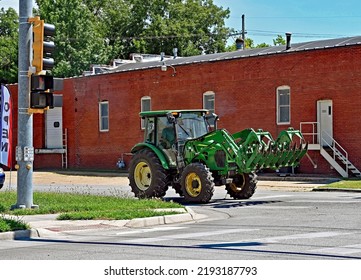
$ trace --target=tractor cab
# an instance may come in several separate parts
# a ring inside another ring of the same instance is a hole
[[[178,110],[168,111],[163,111],[140,112],[140,116],[145,120],[145,130],[144,132],[145,142],[155,146],[162,150],[167,156],[170,166],[176,166],[176,156],[182,154],[184,145],[187,140],[198,138],[208,133],[214,125],[209,119],[215,120],[214,115],[210,115],[207,110]]]

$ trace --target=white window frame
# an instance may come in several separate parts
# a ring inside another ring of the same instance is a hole
[[[99,131],[102,132],[108,132],[109,130],[109,101],[102,101],[100,102],[99,103]],[[103,116],[102,111],[102,105],[105,105],[103,104],[107,105],[107,115]],[[103,125],[103,120],[107,119],[107,128],[104,128]]]
[[[149,102],[149,106],[148,106],[150,111],[151,109],[151,97],[149,96],[143,96],[141,99],[141,112],[146,111],[148,111],[148,109],[146,110],[145,111],[145,106],[144,102]],[[145,124],[144,119],[141,119],[141,129],[144,130],[145,128]]]
[[[204,93],[203,94],[203,109],[206,109],[210,111],[210,113],[215,113],[215,93],[212,91],[208,91]],[[213,108],[207,108],[206,103],[206,98],[209,96],[213,96]]]
[[[209,111],[211,113],[215,113],[215,93],[212,91],[206,91],[208,92],[203,93],[203,109],[205,109]],[[206,100],[209,96],[213,97],[213,108],[207,108],[206,104]],[[209,125],[212,127],[214,127],[214,124]],[[212,123],[212,121],[209,122]]]
[[[284,86],[286,85],[277,87],[276,96],[277,94],[277,111],[276,113],[277,125],[283,125],[290,124],[291,122],[291,91],[289,86]],[[289,100],[288,104],[280,104],[280,95],[282,91],[286,91],[284,90],[288,90]],[[288,120],[284,121],[281,115],[282,111],[281,108],[288,108]]]

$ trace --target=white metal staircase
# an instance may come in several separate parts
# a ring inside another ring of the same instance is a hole
[[[68,168],[68,164],[67,147],[67,129],[65,129],[63,135],[63,145],[62,162],[62,168],[66,169]]]
[[[338,173],[343,177],[348,178],[350,174],[356,177],[361,178],[361,172],[352,164],[348,158],[348,154],[346,150],[330,135],[324,131],[319,132],[319,123],[315,122],[300,122],[300,130],[308,142],[309,140],[309,150],[319,150],[321,155],[325,158]],[[309,156],[309,158],[312,163],[312,160]],[[304,128],[307,127],[307,129]]]

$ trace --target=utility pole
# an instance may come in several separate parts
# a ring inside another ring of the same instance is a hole
[[[32,25],[27,20],[32,17],[32,0],[19,0],[19,55],[18,66],[19,70],[18,81],[18,144],[16,148],[16,158],[17,162],[16,166],[17,172],[17,203],[11,207],[12,209],[21,208],[37,208],[38,206],[33,204],[33,164],[34,158],[33,135],[33,115],[28,113],[30,93],[30,80],[29,76],[30,70],[30,56],[32,48]]]

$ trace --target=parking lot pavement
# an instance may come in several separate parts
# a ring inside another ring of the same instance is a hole
[[[33,178],[34,191],[56,191],[79,192],[90,191],[95,194],[102,194],[106,190],[112,189],[118,193],[119,192],[133,196],[130,190],[128,176],[127,172],[99,172],[59,170],[57,171],[33,171]],[[260,189],[265,189],[289,191],[311,191],[315,188],[337,181],[339,178],[326,177],[311,175],[301,175],[279,176],[275,173],[271,174],[265,174],[261,173],[258,177],[258,182],[257,187]],[[6,171],[6,181],[2,190],[16,190],[17,184],[17,171]]]
[[[56,172],[44,171],[33,171],[33,183],[35,186],[52,187],[59,187],[66,186],[69,191],[72,187],[82,186],[85,187],[97,187],[101,189],[105,187],[121,187],[125,190],[129,188],[128,174],[123,172],[96,172],[74,171],[61,170]],[[337,178],[322,177],[303,175],[281,177],[274,174],[262,174],[258,176],[258,182],[257,187],[278,190],[305,191],[310,191],[314,188],[325,185],[338,180]],[[17,181],[17,172],[13,171],[12,172],[6,171],[6,181],[3,189],[16,189]]]

